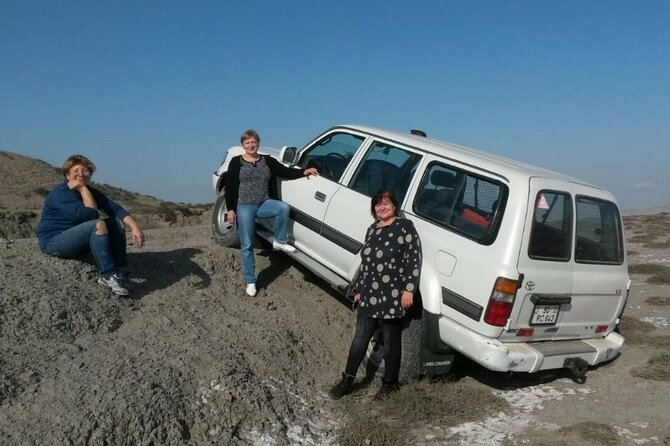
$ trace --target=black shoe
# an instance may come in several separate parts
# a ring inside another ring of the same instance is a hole
[[[382,385],[377,393],[373,398],[373,400],[378,401],[384,401],[388,399],[393,393],[397,392],[400,388],[399,384],[397,382],[391,383],[387,383],[383,382]]]
[[[339,399],[353,392],[353,388],[354,378],[343,373],[341,381],[332,387],[329,392],[330,396],[334,399]]]

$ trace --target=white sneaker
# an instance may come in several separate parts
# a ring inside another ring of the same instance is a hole
[[[106,278],[100,276],[97,283],[110,287],[113,293],[121,296],[125,296],[130,295],[128,291],[122,283],[122,277],[118,274],[114,274]]]
[[[287,243],[282,243],[277,241],[273,241],[273,250],[279,250],[292,253],[296,251],[296,248],[292,246]]]
[[[257,293],[255,283],[251,283],[246,285],[246,292],[249,296],[254,297]]]

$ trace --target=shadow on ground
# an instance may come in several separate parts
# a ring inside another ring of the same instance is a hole
[[[130,277],[133,283],[133,294],[134,298],[140,298],[155,291],[165,289],[184,278],[188,278],[189,285],[196,289],[207,288],[211,282],[211,276],[192,259],[203,251],[196,248],[183,248],[170,251],[138,253],[129,253],[129,259]]]

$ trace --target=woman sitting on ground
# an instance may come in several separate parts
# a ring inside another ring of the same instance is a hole
[[[133,240],[136,246],[141,247],[144,242],[144,234],[135,219],[122,207],[88,184],[96,167],[89,159],[81,155],[73,155],[66,159],[63,165],[65,180],[59,184],[47,195],[37,230],[40,249],[46,254],[63,258],[72,258],[88,251],[91,252],[100,271],[99,283],[108,286],[116,295],[128,295],[125,269],[127,265],[126,242],[124,223],[130,228]]]

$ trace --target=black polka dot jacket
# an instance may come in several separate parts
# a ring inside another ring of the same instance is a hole
[[[361,301],[359,305],[359,315],[381,319],[400,318],[405,315],[405,310],[401,308],[400,303],[403,291],[418,292],[418,287],[422,261],[421,242],[413,224],[409,219],[397,218],[390,225],[380,228],[376,228],[376,222],[368,228],[364,244],[361,250],[362,262],[357,284],[356,292],[361,294]]]

